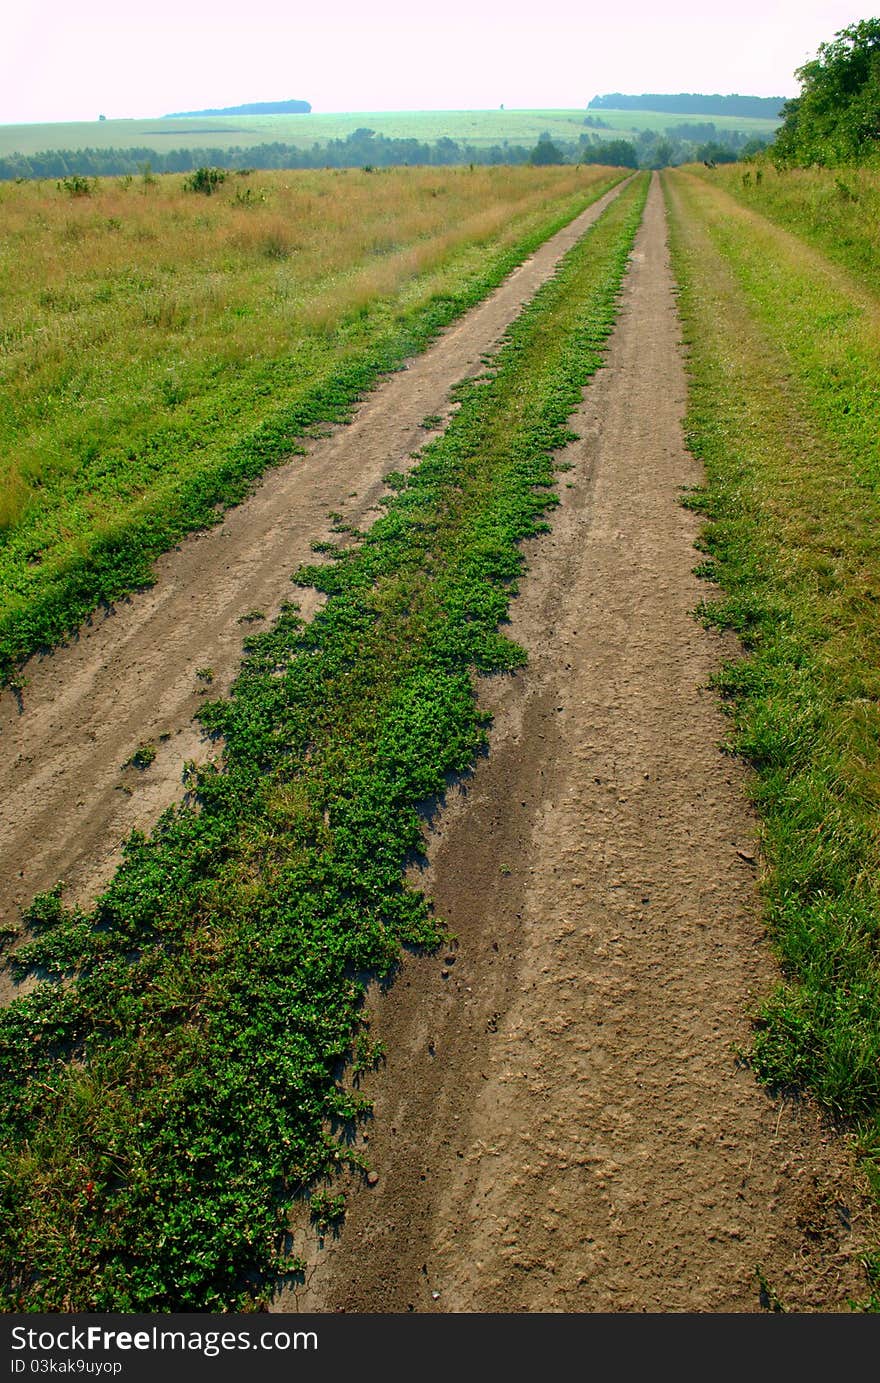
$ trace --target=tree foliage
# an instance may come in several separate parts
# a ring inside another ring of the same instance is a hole
[[[646,93],[637,95],[618,93],[610,93],[596,96],[588,102],[588,110],[604,109],[623,110],[647,110],[657,112],[705,115],[729,115],[754,118],[777,118],[784,104],[784,97],[762,97],[734,94],[725,95],[717,94],[684,93],[670,94]]]
[[[583,163],[635,168],[639,166],[638,154],[634,145],[630,140],[622,139],[600,141],[584,145],[578,159]]]
[[[222,108],[213,108],[201,110],[172,113],[164,118],[184,118],[208,116],[288,114],[311,112],[311,105],[308,101],[291,99],[281,101],[248,103]]]
[[[880,151],[880,19],[872,18],[859,21],[839,31],[831,42],[820,45],[816,58],[800,67],[795,74],[801,84],[801,95],[786,103],[783,112],[783,124],[771,149],[777,166],[837,165],[842,163],[863,162]]]
[[[0,182],[17,179],[122,177],[129,178],[144,174],[176,173],[197,174],[200,169],[222,169],[242,173],[256,169],[384,168],[398,166],[509,165],[567,163],[649,168],[686,163],[699,156],[698,147],[712,140],[737,156],[741,150],[754,153],[756,139],[741,129],[718,128],[711,122],[678,124],[666,130],[643,129],[629,138],[610,137],[584,129],[576,140],[567,140],[542,132],[533,148],[506,140],[487,147],[442,137],[431,143],[412,138],[390,138],[364,126],[345,136],[305,147],[276,142],[248,146],[185,147],[160,151],[147,146],[52,149],[29,154],[15,153],[0,157]],[[194,190],[209,191],[204,185],[190,185]]]
[[[553,141],[548,134],[542,134],[531,153],[529,161],[532,165],[543,166],[565,163],[565,154]]]
[[[696,159],[705,163],[720,164],[737,162],[737,154],[727,146],[716,141],[710,140],[698,147],[696,151]]]

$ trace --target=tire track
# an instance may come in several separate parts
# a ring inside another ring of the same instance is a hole
[[[690,614],[705,589],[693,574],[698,520],[680,505],[680,488],[701,478],[681,436],[686,386],[660,190],[655,177],[606,365],[585,392],[551,535],[538,542],[513,615],[511,632],[530,652],[525,672],[482,682],[482,702],[495,716],[489,756],[444,806],[429,840],[426,886],[457,940],[437,958],[408,958],[393,988],[372,1000],[373,1031],[387,1044],[387,1066],[361,1084],[377,1114],[364,1136],[374,1184],[349,1177],[347,1221],[338,1240],[312,1242],[305,1285],[278,1293],[277,1309],[313,1312],[755,1312],[763,1308],[758,1270],[789,1311],[847,1311],[847,1300],[868,1294],[858,1252],[870,1239],[870,1202],[862,1196],[847,1149],[807,1103],[772,1101],[733,1054],[750,1041],[745,1009],[776,975],[758,914],[756,825],[746,804],[747,770],[717,748],[726,728],[715,697],[704,689],[722,654],[718,637],[699,627]]]

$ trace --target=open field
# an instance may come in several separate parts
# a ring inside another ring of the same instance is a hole
[[[530,1312],[836,1312],[880,1310],[880,978],[877,964],[880,653],[877,392],[880,313],[871,261],[867,184],[756,182],[756,167],[620,177],[619,170],[435,170],[232,178],[208,199],[164,178],[77,196],[31,185],[0,190],[11,236],[3,266],[14,316],[6,548],[32,523],[36,558],[7,568],[19,585],[6,656],[76,626],[101,593],[156,578],[15,677],[0,702],[0,875],[10,914],[0,1010],[0,1289],[6,1310],[230,1310]],[[824,252],[815,206],[835,194],[841,250]],[[135,479],[152,467],[155,488],[144,507]],[[179,473],[199,502],[180,504]]]
[[[71,631],[102,600],[111,600],[149,579],[149,561],[189,530],[216,521],[218,508],[240,498],[254,477],[292,451],[310,429],[341,417],[379,372],[390,369],[495,284],[532,249],[620,178],[611,170],[517,169],[265,174],[226,182],[210,198],[186,190],[181,176],[124,186],[107,182],[87,197],[29,184],[4,188],[0,270],[3,299],[2,387],[7,404],[0,427],[0,669]]]
[[[364,127],[390,138],[409,138],[431,143],[445,137],[480,149],[506,143],[532,147],[544,131],[557,140],[576,141],[587,129],[585,117],[600,118],[619,136],[647,129],[665,131],[687,123],[710,121],[720,130],[739,130],[771,139],[779,122],[748,117],[680,115],[646,111],[529,110],[322,113],[300,115],[213,117],[179,119],[107,120],[73,124],[0,125],[0,158],[15,153],[30,154],[52,149],[143,147],[165,152],[178,148],[246,148],[275,141],[301,147],[343,138]]]
[[[761,118],[720,115],[678,114],[645,110],[617,110],[604,108],[587,112],[590,116],[602,118],[618,135],[636,134],[646,129],[674,134],[680,126],[704,123],[713,123],[718,131],[738,130],[750,135],[760,136],[770,140],[778,127],[780,121]]]

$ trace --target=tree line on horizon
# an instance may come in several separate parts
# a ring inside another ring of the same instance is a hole
[[[312,108],[309,101],[290,99],[281,101],[249,103],[222,108],[213,108],[201,110],[170,113],[161,118],[167,119],[212,116],[262,115],[310,113]]]
[[[588,109],[640,110],[677,114],[717,115],[772,119],[781,115],[786,97],[762,97],[734,94],[729,95],[689,93],[668,94],[648,93],[629,95],[617,92],[593,97],[588,104]]]
[[[28,155],[16,153],[0,158],[0,180],[85,178],[186,172],[213,166],[239,171],[246,169],[304,169],[407,166],[428,166],[579,163],[650,169],[703,158],[732,162],[761,148],[764,142],[735,129],[718,131],[712,122],[684,123],[671,132],[643,130],[633,139],[611,138],[596,133],[589,116],[579,140],[558,140],[543,132],[534,146],[504,142],[482,148],[443,137],[431,143],[413,139],[388,137],[363,127],[342,138],[304,148],[275,141],[249,147],[198,147],[159,151],[146,146],[48,150]]]
[[[833,39],[820,44],[815,58],[801,65],[794,74],[800,85],[799,95],[780,104],[781,123],[772,142],[766,146],[766,156],[777,169],[856,165],[880,168],[880,17],[864,18],[836,32]],[[700,101],[700,113],[767,114],[754,104],[776,98],[671,96],[647,95],[632,97],[615,93],[593,98],[587,109],[644,109],[686,111],[690,101]],[[707,161],[722,162],[722,156],[712,156],[708,147],[696,157],[708,157]],[[749,157],[756,151],[746,144],[738,156]]]

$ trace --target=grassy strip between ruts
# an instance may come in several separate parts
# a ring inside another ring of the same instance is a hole
[[[58,475],[39,481],[36,519],[0,532],[4,592],[0,617],[0,683],[17,680],[16,665],[37,650],[52,647],[69,635],[102,603],[109,603],[152,581],[152,561],[191,531],[217,523],[228,506],[242,500],[267,468],[302,450],[302,441],[319,425],[343,421],[381,374],[400,368],[406,358],[423,350],[443,327],[488,295],[519,263],[618,180],[620,173],[583,174],[583,185],[561,197],[548,192],[547,205],[522,220],[527,228],[513,245],[459,246],[446,272],[427,276],[428,293],[418,294],[420,278],[407,291],[395,290],[347,314],[324,332],[307,332],[266,360],[256,355],[216,371],[187,358],[185,338],[178,343],[180,373],[194,376],[178,400],[172,375],[152,376],[145,356],[135,398],[116,399],[116,342],[66,349],[62,377],[82,355],[99,378],[76,386],[99,390],[82,417],[83,400],[75,397],[57,420],[59,394],[74,386],[49,378],[35,406],[48,416],[33,423],[35,434],[49,428],[47,447]],[[71,489],[67,508],[41,516],[41,506],[57,502],[57,486]],[[102,413],[122,409],[115,431]],[[81,290],[87,297],[102,290],[89,280]],[[168,407],[163,404],[160,387],[173,386]],[[109,330],[98,312],[93,331]],[[24,455],[31,440],[26,433],[17,446]],[[201,286],[202,296],[210,296],[211,275]],[[172,277],[168,310],[175,309]],[[6,499],[15,499],[15,477]]]
[[[673,225],[673,251],[690,354],[689,444],[706,465],[707,483],[688,502],[710,519],[701,540],[708,556],[703,571],[722,591],[702,607],[706,621],[739,634],[748,656],[726,667],[717,680],[734,720],[733,747],[755,766],[754,798],[762,819],[766,910],[786,976],[756,1014],[753,1064],[763,1079],[781,1089],[812,1089],[826,1108],[858,1129],[864,1162],[880,1195],[880,891],[880,619],[880,453],[876,428],[880,305],[873,305],[793,239],[692,177],[678,173],[665,178]]]
[[[416,807],[469,767],[485,738],[486,717],[476,707],[472,674],[515,668],[525,654],[498,630],[525,562],[519,542],[546,529],[545,513],[555,501],[553,452],[570,437],[567,422],[602,354],[648,185],[643,174],[616,199],[513,326],[490,371],[460,390],[461,407],[443,437],[430,445],[408,478],[394,477],[387,509],[360,544],[296,578],[328,592],[327,605],[305,628],[289,607],[271,630],[254,638],[230,699],[205,708],[203,720],[226,739],[224,765],[200,770],[192,783],[194,801],[165,813],[151,839],[132,838],[122,867],[89,917],[64,910],[58,890],[35,901],[26,919],[35,936],[15,953],[18,972],[38,966],[48,978],[1,1016],[3,1300],[8,1310],[244,1309],[281,1273],[296,1271],[295,1246],[286,1242],[289,1206],[311,1189],[313,1216],[322,1225],[343,1213],[331,1187],[334,1170],[360,1162],[347,1137],[361,1113],[356,1074],[380,1055],[363,1023],[361,1005],[367,983],[392,977],[403,945],[431,948],[442,936],[427,899],[404,884],[404,861],[423,844]]]

